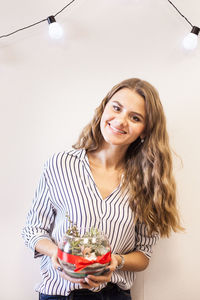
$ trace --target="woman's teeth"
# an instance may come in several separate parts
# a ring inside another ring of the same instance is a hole
[[[114,127],[109,123],[108,123],[112,130],[116,132],[117,133],[126,134],[126,132],[122,130],[118,129]]]

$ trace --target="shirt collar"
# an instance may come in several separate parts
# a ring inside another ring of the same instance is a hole
[[[69,154],[78,158],[81,160],[85,161],[86,157],[86,151],[83,147],[82,149],[74,149],[69,152]]]

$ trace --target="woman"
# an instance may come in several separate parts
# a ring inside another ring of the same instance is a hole
[[[168,237],[172,231],[182,230],[176,205],[176,187],[172,172],[172,161],[168,141],[165,117],[158,93],[152,85],[145,81],[135,78],[124,81],[113,87],[96,110],[93,120],[83,130],[78,141],[74,146],[75,150],[66,151],[62,153],[55,154],[46,164],[27,219],[27,223],[23,231],[23,236],[27,245],[33,250],[36,257],[42,256],[41,265],[42,281],[36,289],[40,294],[40,300],[53,299],[112,299],[130,299],[130,289],[134,280],[134,272],[142,271],[148,266],[153,246],[157,241],[159,236]],[[108,237],[111,245],[112,253],[111,263],[104,274],[100,276],[89,275],[84,279],[77,279],[70,277],[63,272],[57,257],[57,246],[67,229],[66,212],[78,227],[94,226],[102,230]]]

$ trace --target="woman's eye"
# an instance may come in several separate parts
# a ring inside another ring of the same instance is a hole
[[[136,122],[139,122],[141,120],[136,116],[132,116],[131,119]]]
[[[116,105],[113,105],[113,109],[116,111],[120,111],[120,107]]]

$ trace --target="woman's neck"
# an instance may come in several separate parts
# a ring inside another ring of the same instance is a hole
[[[119,170],[123,169],[124,165],[124,159],[127,148],[127,147],[116,146],[114,145],[103,144],[99,149],[87,153],[89,161],[94,165],[97,167],[99,167],[109,170],[113,169],[114,170]]]

